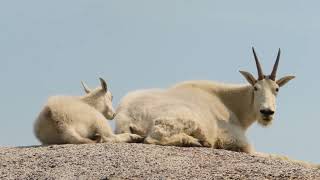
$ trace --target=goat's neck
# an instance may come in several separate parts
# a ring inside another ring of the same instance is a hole
[[[188,81],[190,82],[185,82],[177,85],[176,87],[197,87],[213,95],[218,97],[226,107],[229,110],[234,113],[238,120],[230,119],[230,122],[233,123],[240,124],[245,131],[257,118],[257,116],[254,110],[254,105],[253,107],[254,99],[253,88],[249,85],[232,85],[212,82],[210,81]]]
[[[238,119],[240,124],[245,130],[254,122],[255,122],[257,116],[254,110],[254,96],[253,91],[250,85],[236,86],[234,87],[226,85],[228,86],[214,88],[211,92],[217,95],[225,106],[236,115]]]

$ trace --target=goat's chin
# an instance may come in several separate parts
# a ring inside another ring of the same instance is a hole
[[[259,119],[258,122],[259,125],[263,127],[269,127],[272,123],[272,118],[271,120],[267,120]]]

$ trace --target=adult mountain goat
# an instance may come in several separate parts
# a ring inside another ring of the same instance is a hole
[[[42,144],[64,144],[68,143],[75,144],[105,142],[132,142],[141,140],[140,136],[133,134],[126,133],[122,134],[114,135],[110,127],[107,123],[106,119],[113,119],[115,114],[112,104],[112,96],[110,91],[108,91],[106,82],[100,77],[101,87],[91,90],[83,83],[84,89],[87,94],[84,96],[79,97],[67,96],[58,96],[50,97],[47,103],[36,120],[34,126],[34,132],[36,136]]]
[[[249,83],[242,85],[226,84],[209,81],[189,81],[180,83],[168,89],[159,89],[141,90],[130,93],[122,99],[116,113],[116,133],[134,133],[145,137],[144,142],[150,144],[178,146],[202,146],[248,153],[268,158],[286,160],[300,164],[307,167],[314,167],[320,169],[320,165],[310,163],[302,161],[290,159],[286,156],[256,152],[246,138],[245,133],[249,126],[256,122],[263,126],[267,126],[271,124],[276,110],[276,98],[280,88],[295,77],[293,76],[286,76],[276,80],[276,76],[280,57],[280,48],[271,74],[266,76],[263,72],[254,48],[252,49],[258,72],[258,76],[257,80],[250,72],[239,71]]]
[[[246,129],[256,121],[263,126],[267,126],[271,124],[276,110],[276,98],[280,87],[284,86],[287,82],[294,78],[294,76],[286,76],[276,80],[276,76],[280,55],[280,48],[272,71],[270,75],[264,75],[257,56],[253,48],[252,48],[258,72],[258,79],[248,72],[240,71],[240,72],[250,84],[238,85],[226,84],[203,80],[182,82],[168,89],[162,89],[142,90],[130,93],[123,98],[117,110],[116,121],[116,133],[134,133],[145,137],[144,143],[163,145],[184,146],[201,146],[218,148],[241,152],[252,153],[254,152],[245,135]]]

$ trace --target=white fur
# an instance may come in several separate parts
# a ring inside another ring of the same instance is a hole
[[[147,90],[143,90],[130,93],[123,98],[117,110],[116,121],[116,133],[136,133],[145,137],[145,143],[165,145],[186,146],[203,146],[219,148],[250,153],[254,152],[245,135],[245,133],[249,126],[257,120],[259,124],[266,126],[272,123],[274,114],[266,116],[259,111],[267,109],[271,111],[276,111],[276,101],[277,89],[295,77],[291,76],[287,76],[281,79],[281,82],[271,80],[267,77],[261,80],[257,80],[248,72],[240,71],[251,85],[233,85],[213,82],[211,81],[189,81],[177,84],[173,87],[167,89]]]
[[[245,137],[245,130],[253,123],[257,116],[255,113],[250,112],[253,107],[253,87],[246,85],[229,85],[205,81],[190,81],[179,84],[174,87],[164,90],[146,90],[129,93],[121,102],[117,110],[116,121],[116,133],[128,133],[133,132],[145,137],[145,142],[154,144],[184,146],[203,146],[221,148],[239,151],[250,151],[250,146]]]
[[[131,134],[124,134],[114,135],[108,123],[106,118],[111,119],[114,117],[114,110],[112,106],[112,95],[107,89],[106,84],[103,79],[100,79],[102,86],[92,91],[85,88],[87,95],[79,97],[65,96],[54,96],[49,98],[47,103],[40,113],[34,124],[34,132],[36,136],[42,144],[63,144],[70,143],[74,144],[104,142],[129,142],[137,140],[141,137],[137,135]]]

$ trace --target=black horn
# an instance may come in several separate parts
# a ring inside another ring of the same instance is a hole
[[[280,52],[281,54],[280,48],[279,48],[276,61],[273,68],[272,72],[269,78],[274,81],[275,81],[276,77],[276,75],[278,67],[280,56]]]
[[[252,47],[252,49],[254,56],[255,60],[258,73],[258,80],[260,80],[264,79],[264,75],[262,69],[258,58],[254,49],[254,47]]]

